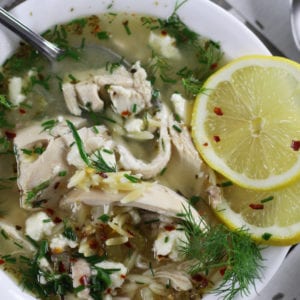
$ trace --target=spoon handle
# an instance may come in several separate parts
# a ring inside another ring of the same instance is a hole
[[[20,37],[27,42],[36,49],[43,54],[50,60],[56,60],[58,56],[62,54],[64,51],[52,43],[46,40],[41,36],[37,34],[16,19],[9,13],[4,9],[0,7],[0,23],[1,23],[15,33]]]

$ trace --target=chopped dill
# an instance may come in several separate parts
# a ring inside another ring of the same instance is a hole
[[[101,31],[96,34],[96,35],[98,39],[102,40],[106,40],[110,38],[108,32],[104,31]]]
[[[112,166],[105,161],[100,150],[97,150],[93,155],[94,158],[92,160],[92,166],[99,172],[103,172],[107,173],[116,172],[117,170],[117,169],[116,165]]]
[[[180,250],[186,258],[195,261],[188,271],[191,275],[203,272],[207,274],[211,270],[225,268],[222,282],[213,292],[219,295],[222,295],[222,299],[229,300],[233,299],[236,294],[241,293],[244,297],[249,294],[251,286],[255,286],[255,280],[259,279],[261,275],[263,258],[260,252],[261,248],[252,241],[247,230],[243,228],[232,231],[221,224],[209,227],[208,225],[203,224],[206,229],[202,230],[200,224],[197,224],[192,215],[190,207],[188,208],[184,207],[183,220],[181,224],[188,241],[182,243]]]
[[[135,183],[140,183],[141,181],[141,179],[131,175],[125,173],[124,176],[124,177],[130,181],[130,182]]]
[[[45,189],[50,186],[50,181],[48,180],[46,180],[35,187],[31,190],[27,192],[25,202],[28,204],[35,198]]]
[[[124,27],[127,34],[130,35],[131,35],[131,31],[129,26],[129,22],[130,21],[126,20],[122,23]]]
[[[70,240],[75,241],[77,240],[77,237],[75,232],[73,228],[69,225],[67,221],[64,221],[64,229],[62,235],[63,233],[63,236]]]
[[[43,128],[42,132],[45,131],[49,131],[50,133],[52,129],[58,124],[58,120],[50,119],[52,120],[43,121],[45,122],[41,123],[41,127]]]
[[[10,110],[10,109],[14,108],[14,105],[9,101],[5,95],[0,94],[0,105],[4,107],[5,108]]]

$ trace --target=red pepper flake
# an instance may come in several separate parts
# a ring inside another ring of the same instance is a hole
[[[166,36],[168,34],[167,31],[163,30],[161,31],[161,35]]]
[[[121,273],[120,278],[125,279],[126,277],[126,275],[122,274]]]
[[[215,107],[214,109],[214,113],[219,116],[222,116],[223,114],[223,112],[221,108],[219,107]]]
[[[76,258],[72,257],[69,259],[71,260],[69,261],[74,263],[78,261],[78,259]]]
[[[216,135],[217,136],[213,136],[214,141],[216,142],[220,142],[221,141],[220,137]]]
[[[90,32],[93,34],[95,34],[99,32],[100,30],[100,26],[99,25],[95,25],[92,31]]]
[[[170,257],[167,255],[157,255],[157,258],[160,260],[167,259]]]
[[[24,109],[20,108],[19,110],[20,114],[26,114],[26,111]]]
[[[258,210],[264,209],[264,205],[262,204],[255,204],[253,203],[248,206],[253,209]]]
[[[108,178],[108,175],[106,173],[102,172],[98,172],[97,174],[101,177],[105,179],[106,178]]]
[[[7,139],[11,140],[15,138],[16,137],[16,133],[8,131],[5,131],[5,136],[6,134]]]
[[[216,63],[212,63],[214,64],[211,64],[210,68],[211,70],[215,70],[218,66],[218,64]]]
[[[61,223],[62,221],[62,219],[58,217],[55,217],[53,221],[55,224]]]
[[[6,262],[2,259],[0,259],[0,265],[4,264]]]
[[[98,248],[98,244],[97,240],[93,239],[91,241],[90,239],[88,243],[90,248],[93,249],[97,249]]]
[[[207,147],[208,145],[208,143],[206,142],[202,144],[204,145],[203,146]]]
[[[200,274],[196,274],[192,276],[192,279],[197,282],[200,283],[200,288],[206,288],[209,284],[209,283],[208,279]]]
[[[292,140],[291,147],[294,151],[299,151],[300,147],[300,140]]]
[[[88,279],[87,275],[84,275],[80,277],[79,281],[81,285],[86,286],[88,285]]]
[[[126,231],[133,237],[134,235],[134,233],[129,230]]]
[[[225,273],[227,268],[225,267],[224,267],[220,269],[219,272],[221,276],[224,276]]]
[[[132,245],[129,241],[124,244],[127,248],[131,249],[134,247]]]
[[[121,114],[123,117],[127,117],[130,116],[131,112],[128,110],[121,112]]]
[[[112,290],[111,288],[108,288],[106,291],[107,294],[111,294]]]
[[[47,208],[46,211],[47,214],[50,215],[54,215],[54,210],[50,208]]]
[[[60,183],[61,182],[57,182],[54,184],[54,188],[55,190],[59,187]]]
[[[65,273],[67,271],[65,265],[61,262],[60,261],[58,268],[60,273]]]
[[[173,225],[167,225],[164,227],[166,231],[171,231],[175,230],[175,226]]]

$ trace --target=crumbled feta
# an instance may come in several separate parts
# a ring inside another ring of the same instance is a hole
[[[159,256],[166,257],[167,257],[174,261],[179,261],[183,259],[183,258],[179,251],[179,246],[183,244],[181,243],[187,242],[187,239],[185,234],[182,230],[178,230],[178,228],[174,226],[174,229],[170,230],[166,230],[165,228],[159,233],[157,238],[154,243],[153,249],[155,257],[159,259]]]
[[[45,236],[50,236],[55,225],[54,223],[45,212],[37,212],[29,217],[26,221],[25,224],[25,231],[28,236],[37,241],[38,241]]]
[[[14,105],[18,105],[26,99],[26,97],[22,92],[23,85],[23,81],[21,77],[11,77],[8,84],[8,91],[9,99]]]
[[[121,287],[126,277],[127,272],[127,268],[121,263],[110,261],[103,261],[101,262],[96,264],[95,266],[104,269],[115,269],[116,271],[111,272],[109,276],[110,276],[111,282],[110,288],[113,289],[120,287]]]
[[[79,244],[75,241],[71,240],[67,238],[61,234],[57,234],[59,235],[55,235],[51,240],[50,245],[50,249],[51,249],[53,253],[61,253],[67,249],[68,247],[73,248],[77,247],[78,245]]]
[[[189,124],[190,122],[192,110],[192,102],[185,99],[182,95],[178,93],[174,93],[173,95],[172,93],[171,99],[170,99],[173,105],[175,112],[185,124]]]
[[[50,264],[46,258],[44,257],[42,257],[39,261],[39,265],[40,269],[45,270],[43,271],[51,270],[51,268]]]
[[[175,45],[176,45],[176,39],[167,34],[158,34],[151,31],[149,38],[149,43],[150,47],[154,49],[157,52],[167,58],[176,59],[180,59],[181,55],[178,49]]]
[[[131,118],[127,120],[124,125],[125,129],[129,132],[141,132],[144,128],[144,123],[142,119],[135,118]]]

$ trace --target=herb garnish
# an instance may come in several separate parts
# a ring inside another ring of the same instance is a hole
[[[181,224],[187,238],[187,242],[183,242],[180,249],[183,255],[188,259],[194,260],[197,262],[187,271],[193,275],[202,272],[207,273],[215,269],[225,269],[222,283],[213,291],[217,294],[221,295],[226,300],[233,299],[236,294],[240,293],[245,296],[249,294],[251,286],[255,286],[255,280],[259,279],[261,274],[263,257],[260,252],[261,248],[252,241],[249,234],[246,229],[241,228],[237,230],[233,231],[221,224],[209,227],[206,223],[198,224],[193,217],[190,207],[188,208],[184,207],[184,213],[179,215],[184,218]],[[206,229],[202,230],[203,226]]]
[[[99,220],[103,222],[103,223],[107,223],[109,221],[110,217],[108,214],[103,214],[97,219]]]
[[[27,205],[28,204],[33,200],[33,199],[37,197],[39,193],[40,193],[50,185],[50,181],[48,180],[45,181],[41,183],[37,186],[35,187],[31,190],[27,192],[25,201]]]
[[[0,94],[0,105],[7,109],[9,109],[9,110],[15,107],[7,98],[5,95]]]
[[[98,39],[102,40],[106,40],[109,39],[109,35],[108,32],[104,31],[99,31],[101,32],[97,32],[96,37],[97,35]]]
[[[69,225],[67,221],[64,221],[64,229],[62,233],[63,236],[70,240],[75,241],[77,240],[77,237],[75,232],[72,227],[72,226]]]
[[[43,128],[42,132],[45,131],[49,131],[50,133],[52,129],[58,124],[58,120],[57,120],[51,119],[53,120],[48,120],[43,122],[41,125],[42,129]]]
[[[84,145],[78,133],[76,128],[73,123],[68,120],[67,119],[67,124],[71,130],[72,133],[79,152],[80,156],[87,166],[93,168],[99,172],[116,172],[117,170],[116,166],[112,166],[110,165],[104,160],[100,150],[98,150],[93,154],[93,158],[91,158],[85,150]]]
[[[122,23],[124,27],[127,34],[130,35],[131,35],[131,31],[129,27],[129,22],[130,21],[126,20]]]

